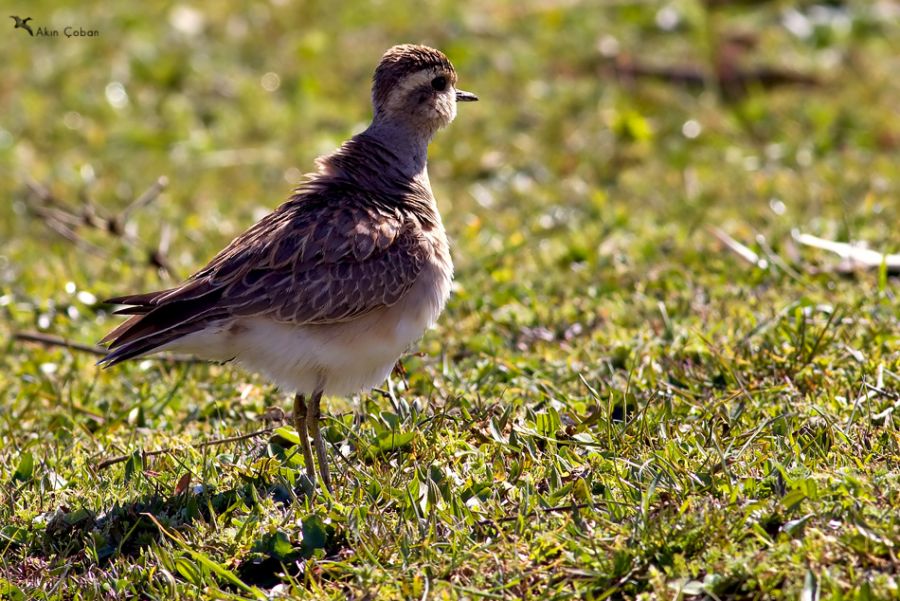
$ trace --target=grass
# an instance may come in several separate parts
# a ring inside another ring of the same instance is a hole
[[[893,2],[833,1],[828,9],[774,3],[706,13],[697,2],[577,3],[495,1],[470,9],[449,1],[431,2],[425,18],[419,3],[242,3],[114,5],[37,2],[9,10],[33,16],[32,25],[97,29],[100,37],[43,39],[10,29],[0,42],[6,66],[0,96],[0,346],[0,483],[0,596],[11,599],[188,598],[560,598],[893,599],[898,593],[900,349],[897,279],[877,270],[845,278],[828,269],[834,259],[790,243],[794,228],[835,240],[861,239],[886,252],[897,252],[900,205],[898,82],[900,32]],[[173,279],[147,264],[146,250],[170,234],[169,263],[184,277],[285,195],[313,160],[367,123],[369,75],[381,51],[400,41],[422,41],[446,50],[460,71],[461,86],[482,96],[433,141],[429,171],[453,242],[457,271],[455,293],[439,324],[403,362],[407,374],[358,399],[329,399],[327,429],[340,491],[307,500],[290,428],[221,445],[195,445],[260,430],[270,407],[289,407],[287,396],[230,366],[142,361],[101,372],[87,353],[19,342],[12,333],[35,330],[90,344],[119,321],[97,298],[169,285]],[[602,54],[614,49],[655,65],[697,64],[709,72],[717,41],[736,31],[752,32],[759,44],[741,60],[814,74],[821,85],[751,89],[745,96],[645,79],[617,80],[606,73]],[[162,175],[170,179],[166,191],[128,221],[140,244],[80,227],[84,239],[107,252],[73,246],[28,212],[28,180],[38,181],[70,208],[90,202],[116,215]],[[714,225],[769,257],[771,268],[758,269],[725,250],[709,232]],[[128,460],[100,470],[102,459],[125,454]]]

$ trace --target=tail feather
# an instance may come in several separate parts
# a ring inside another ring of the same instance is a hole
[[[131,305],[144,306],[154,304],[155,300],[172,291],[171,289],[164,290],[140,294],[119,296],[105,300],[104,302],[108,304]]]
[[[177,339],[202,329],[212,323],[228,316],[217,304],[222,289],[207,290],[206,294],[191,294],[185,299],[172,296],[169,290],[113,298],[106,302],[133,305],[117,310],[115,314],[132,315],[129,319],[122,323],[102,339],[101,343],[109,345],[110,353],[97,363],[108,367],[129,359],[148,354]]]
[[[152,341],[144,340],[138,340],[121,346],[112,351],[103,358],[96,363],[105,367],[110,367],[124,361],[144,355],[163,345],[173,341],[180,337],[183,333],[172,332],[168,332],[155,337]]]
[[[190,320],[173,324],[164,327],[152,322],[153,312],[145,315],[136,315],[121,325],[107,337],[112,339],[110,346],[110,353],[97,362],[107,368],[108,367],[129,359],[152,353],[163,346],[204,328],[227,317],[226,313],[212,309]]]
[[[118,326],[100,340],[100,344],[107,344],[122,335],[132,327],[139,321],[139,316],[150,312],[153,308],[152,303],[158,297],[171,291],[171,289],[132,295],[126,295],[107,299],[103,302],[107,304],[128,305],[133,305],[114,311],[114,314],[131,315],[136,315]]]
[[[107,344],[120,336],[136,323],[142,317],[139,315],[132,317],[119,325],[105,336],[104,338],[100,340],[100,344]]]
[[[153,305],[139,305],[135,306],[127,307],[114,311],[113,314],[118,315],[140,315],[148,313],[153,309]]]

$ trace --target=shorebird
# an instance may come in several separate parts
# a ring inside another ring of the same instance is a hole
[[[455,119],[458,102],[477,101],[477,96],[456,88],[457,74],[445,54],[426,46],[405,44],[387,50],[374,72],[372,92],[373,119],[369,127],[331,154],[317,159],[317,171],[309,175],[285,202],[231,242],[205,266],[176,288],[114,298],[106,302],[128,306],[115,313],[133,315],[102,339],[111,352],[99,362],[107,366],[159,351],[172,350],[215,361],[235,361],[251,371],[259,372],[281,388],[294,393],[294,426],[298,432],[308,477],[316,487],[316,473],[310,439],[315,449],[321,478],[329,492],[333,491],[320,424],[320,400],[323,395],[348,395],[383,383],[400,356],[437,320],[449,295],[453,269],[447,240],[427,174],[427,148],[435,133]]]
[[[24,28],[33,38],[34,34],[28,22],[33,18],[29,17],[23,19],[17,16],[9,16],[15,21],[14,28]]]

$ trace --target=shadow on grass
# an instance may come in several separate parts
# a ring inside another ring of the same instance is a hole
[[[98,513],[86,508],[71,510],[63,505],[48,520],[45,528],[28,543],[9,545],[2,554],[19,564],[34,562],[50,567],[56,564],[65,564],[72,575],[76,575],[105,568],[118,557],[135,557],[152,545],[171,545],[178,555],[178,543],[172,543],[160,527],[171,533],[182,532],[198,522],[206,524],[217,522],[236,510],[246,511],[258,506],[260,499],[269,498],[285,508],[308,493],[303,490],[291,490],[284,484],[257,480],[222,492],[189,490],[172,496],[154,494],[116,505],[106,511]],[[311,514],[302,520],[302,536],[298,539],[283,531],[261,534],[247,554],[237,564],[235,572],[246,585],[270,588],[282,582],[285,576],[293,578],[303,575],[306,558],[337,556],[346,546],[346,539],[336,527],[323,521],[321,517]]]
[[[307,513],[300,509],[311,490],[293,442],[275,432],[256,456],[272,460],[260,473],[242,474],[243,482],[234,488],[218,491],[199,485],[191,487],[187,478],[176,486],[176,494],[154,492],[101,509],[92,508],[89,502],[79,508],[62,505],[38,518],[42,522],[29,527],[10,526],[0,529],[0,577],[25,584],[33,580],[29,575],[63,567],[74,577],[113,570],[118,558],[138,558],[149,549],[169,572],[199,586],[204,583],[197,578],[209,570],[184,568],[185,563],[197,565],[217,562],[191,543],[194,530],[214,530],[239,521],[242,529],[252,527],[273,509],[260,500],[270,500],[285,513],[304,516],[283,529],[255,532],[249,530],[240,537],[246,543],[218,564],[235,574],[245,585],[269,588],[286,581],[305,580],[308,559],[338,559],[345,557],[349,547],[340,520],[324,519],[314,511]],[[365,444],[364,461],[410,445],[411,434],[381,431]],[[125,462],[124,479],[139,478],[147,472],[142,453],[136,452]],[[156,553],[154,547],[167,548],[172,552]],[[233,586],[235,581],[225,578],[221,585]],[[19,567],[33,565],[36,569],[22,571]],[[317,573],[314,578],[328,577],[327,572]],[[282,475],[284,469],[293,473],[293,478]]]

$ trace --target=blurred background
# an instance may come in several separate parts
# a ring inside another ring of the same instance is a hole
[[[711,223],[750,239],[757,230],[777,244],[792,227],[840,239],[859,237],[878,245],[896,245],[900,83],[900,4],[891,0],[810,2],[744,1],[575,1],[407,2],[170,2],[134,4],[27,2],[6,11],[32,17],[31,26],[59,31],[59,37],[32,37],[9,21],[0,45],[5,65],[0,90],[0,160],[2,196],[3,287],[58,301],[59,281],[71,281],[99,296],[134,287],[164,285],[168,276],[144,269],[126,271],[164,236],[172,272],[184,277],[259,216],[282,201],[319,154],[328,152],[369,122],[369,77],[383,50],[398,42],[422,42],[445,50],[460,72],[460,85],[481,95],[482,103],[462,107],[456,123],[436,137],[431,152],[431,177],[455,245],[462,288],[477,287],[487,274],[502,285],[523,268],[570,272],[571,264],[582,264],[602,282],[604,274],[675,244],[684,252],[706,252],[707,233],[698,228]],[[33,180],[77,212],[86,199],[106,216],[116,216],[161,176],[170,182],[161,197],[130,216],[129,228],[142,242],[134,246],[79,226],[77,235],[109,252],[107,260],[89,261],[29,210],[36,200],[26,183]],[[97,36],[65,36],[65,27],[97,32]],[[557,283],[544,277],[527,283],[536,288]]]
[[[448,316],[423,346],[427,353],[461,359],[540,351],[514,360],[558,365],[555,378],[574,379],[570,366],[593,373],[602,357],[636,353],[660,332],[671,351],[695,348],[694,330],[727,344],[735,328],[764,319],[789,302],[863,304],[886,285],[876,274],[858,281],[810,278],[831,268],[830,258],[795,245],[796,231],[840,241],[861,240],[886,252],[898,248],[900,111],[900,4],[891,0],[811,2],[680,0],[668,2],[519,0],[349,3],[274,0],[254,3],[167,2],[138,4],[30,2],[6,11],[30,18],[34,37],[10,21],[0,43],[5,64],[0,90],[0,312],[9,331],[35,331],[92,344],[117,320],[97,300],[128,291],[163,288],[192,273],[231,239],[284,199],[320,156],[368,125],[370,76],[383,51],[395,43],[418,42],[441,48],[455,62],[462,88],[479,93],[481,102],[460,107],[458,119],[432,143],[429,171],[454,249],[458,280]],[[47,359],[27,354],[7,359],[28,373]],[[436,376],[425,372],[423,393]]]
[[[30,18],[34,37],[10,21],[0,43],[5,64],[0,90],[0,241],[0,307],[9,330],[35,330],[93,344],[115,320],[97,300],[126,291],[166,287],[198,268],[228,241],[285,198],[318,157],[368,124],[370,73],[386,48],[401,42],[421,42],[445,50],[458,68],[461,88],[477,92],[483,101],[461,107],[457,121],[436,137],[431,147],[430,174],[453,243],[458,275],[454,299],[436,337],[426,340],[425,350],[454,357],[524,351],[543,341],[559,341],[541,359],[592,364],[618,347],[637,349],[649,319],[674,348],[691,346],[689,331],[732,331],[716,319],[742,321],[743,287],[760,285],[759,307],[799,299],[810,305],[839,299],[854,306],[885,286],[878,277],[812,286],[809,277],[830,266],[824,255],[798,250],[791,232],[811,233],[828,240],[861,240],[886,252],[897,247],[900,114],[900,4],[891,0],[810,2],[682,0],[667,2],[528,1],[347,3],[271,1],[120,4],[31,2],[6,11]],[[735,289],[735,268],[744,278]]]

